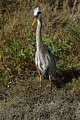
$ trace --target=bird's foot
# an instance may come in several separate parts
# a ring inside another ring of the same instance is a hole
[[[55,102],[51,101],[50,104],[55,104]]]
[[[37,107],[40,106],[40,100],[38,98]]]

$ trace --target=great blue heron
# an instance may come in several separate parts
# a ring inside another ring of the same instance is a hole
[[[40,86],[42,86],[42,77],[50,80],[51,84],[51,90],[52,88],[52,80],[54,80],[56,73],[56,63],[54,57],[52,53],[48,47],[47,45],[42,42],[42,37],[41,33],[42,29],[42,19],[41,12],[39,8],[40,7],[38,7],[34,9],[34,20],[32,24],[32,26],[37,22],[36,37],[36,47],[35,62],[36,66],[39,73],[40,79]]]

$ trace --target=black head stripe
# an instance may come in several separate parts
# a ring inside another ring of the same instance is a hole
[[[41,14],[41,11],[40,11],[36,14]]]
[[[36,16],[37,19],[38,17],[38,15],[41,14],[41,10],[40,12],[39,10]]]

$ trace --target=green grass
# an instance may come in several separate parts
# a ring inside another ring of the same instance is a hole
[[[26,69],[28,71],[30,66],[35,72],[34,67],[34,61],[36,46],[35,35],[34,31],[30,30],[27,34],[27,49],[21,41],[23,40],[14,39],[8,40],[3,40],[3,42],[4,48],[1,48],[0,51],[0,57],[4,64],[5,64],[6,62],[6,67],[4,69],[3,74],[1,80],[4,84],[8,84],[8,82],[11,82],[11,78],[12,79],[14,75],[15,77],[15,73],[16,71],[17,75],[19,74]],[[66,72],[71,71],[75,69],[75,70],[79,68],[79,64],[75,62],[75,60],[73,54],[77,54],[75,55],[77,56],[79,52],[79,47],[79,30],[77,34],[72,33],[71,31],[73,30],[77,31],[77,26],[76,28],[73,24],[73,29],[72,26],[69,26],[69,33],[67,37],[68,38],[64,38],[61,34],[59,39],[53,39],[49,36],[47,36],[43,34],[43,42],[47,44],[53,53],[56,60],[57,66],[57,73],[61,73],[59,72],[64,71]],[[75,48],[74,46],[75,44]],[[34,71],[33,73],[35,73]],[[5,60],[5,63],[4,62]]]

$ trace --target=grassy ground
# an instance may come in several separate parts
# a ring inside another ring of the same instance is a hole
[[[5,0],[7,1],[1,0],[0,3],[0,59],[0,120],[80,120],[80,17],[79,19],[80,13],[80,5],[79,1],[75,0],[75,2],[68,0],[55,0],[51,1],[39,0],[41,1],[36,0],[32,1],[26,0]],[[42,89],[40,89],[39,85],[39,78],[35,66],[34,62],[35,50],[36,50],[35,43],[35,37],[36,25],[34,28],[31,26],[33,19],[33,11],[36,6],[40,6],[42,11],[43,23],[43,28],[42,37],[44,42],[49,46],[55,57],[57,65],[57,72],[56,81],[53,82],[53,88],[52,92],[53,100],[53,104],[51,99],[50,84],[49,80],[43,80]]]

